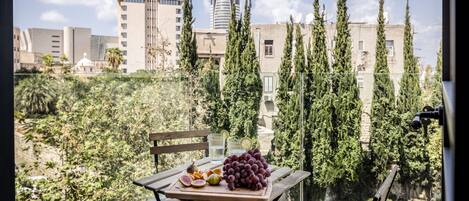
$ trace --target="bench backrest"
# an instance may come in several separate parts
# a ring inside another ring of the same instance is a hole
[[[385,180],[381,185],[378,190],[378,191],[374,196],[373,201],[386,201],[396,176],[399,169],[399,166],[397,165],[393,165],[391,170],[390,173]]]
[[[158,155],[162,154],[173,153],[183,152],[190,151],[194,151],[205,150],[205,156],[208,156],[208,147],[207,137],[211,132],[208,130],[198,130],[196,131],[183,131],[171,132],[151,133],[149,136],[150,141],[152,141],[154,146],[150,148],[151,154],[155,155],[155,164],[158,172]],[[202,138],[202,142],[198,143],[183,144],[175,145],[159,146],[157,141],[166,140],[182,139],[189,138],[198,138],[198,137]]]

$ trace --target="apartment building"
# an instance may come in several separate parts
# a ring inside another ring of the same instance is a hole
[[[182,0],[118,0],[118,6],[119,48],[123,51],[124,57],[124,61],[121,67],[127,72],[134,72],[145,69],[149,70],[154,69],[170,69],[177,68],[179,55],[178,48],[183,21],[182,16]]]
[[[277,116],[278,109],[275,103],[276,92],[278,85],[278,72],[282,57],[286,34],[286,28],[285,24],[258,24],[250,26],[255,41],[256,49],[258,55],[261,68],[261,77],[263,81],[263,95],[260,110],[260,125],[270,129],[273,127],[273,119]],[[350,28],[352,40],[352,64],[357,77],[358,85],[360,89],[360,96],[364,105],[364,114],[362,118],[362,142],[367,143],[369,138],[369,134],[370,120],[368,115],[371,110],[371,105],[373,86],[373,75],[375,60],[376,36],[376,31],[377,25],[364,23],[350,23]],[[386,36],[386,45],[389,51],[388,58],[388,62],[391,75],[397,93],[399,89],[399,81],[403,72],[403,53],[404,25],[393,25],[389,24],[385,26]],[[226,43],[226,33],[222,33],[208,30],[204,31],[200,30],[196,30],[199,55],[206,55],[210,47],[223,68],[224,60],[223,55]],[[332,55],[335,32],[335,24],[326,24],[327,44],[330,62],[332,63]],[[309,25],[301,25],[304,41],[309,41],[311,37],[311,30]],[[224,79],[221,75],[222,84]]]

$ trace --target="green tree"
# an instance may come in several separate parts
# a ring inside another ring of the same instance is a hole
[[[223,70],[225,81],[222,90],[223,98],[224,110],[222,114],[224,130],[230,131],[230,127],[229,110],[234,104],[237,92],[236,90],[239,83],[239,79],[240,53],[239,32],[238,27],[238,23],[236,13],[236,5],[232,2],[231,9],[231,14],[228,32],[228,36],[227,43],[225,51],[225,62]]]
[[[41,75],[35,75],[28,78],[21,80],[18,85],[15,89],[15,110],[24,113],[27,117],[31,117],[39,115],[43,115],[55,113],[56,109],[57,96],[57,92],[55,84],[48,77]]]
[[[374,68],[374,80],[371,115],[370,153],[370,157],[372,165],[371,170],[375,175],[376,181],[382,181],[386,176],[391,163],[398,163],[399,157],[398,149],[399,135],[396,127],[399,123],[396,119],[397,114],[395,110],[395,103],[394,86],[390,76],[387,60],[387,51],[385,43],[385,23],[383,5],[384,7],[384,0],[379,0],[379,7],[376,49],[376,62]]]
[[[63,53],[60,57],[60,62],[62,66],[62,70],[61,68],[63,74],[69,74],[71,71],[71,65],[70,65],[68,57],[64,54]]]
[[[206,111],[204,118],[204,123],[210,127],[212,131],[218,133],[223,130],[223,124],[222,120],[223,120],[220,116],[223,111],[223,105],[221,97],[220,85],[219,76],[219,69],[215,65],[213,61],[212,56],[210,56],[209,60],[206,62],[201,74],[201,80],[200,82],[204,90],[204,106]]]
[[[335,96],[335,100],[333,106],[333,137],[332,141],[336,173],[336,177],[340,180],[350,182],[355,182],[358,178],[358,174],[362,159],[362,152],[361,145],[359,140],[361,132],[361,125],[362,103],[359,96],[359,91],[357,81],[352,66],[352,51],[350,30],[348,26],[349,22],[349,17],[347,13],[347,9],[346,0],[337,0],[337,18],[335,44],[333,53],[334,61],[332,65],[333,69],[333,78],[332,90]],[[338,189],[338,192],[344,192],[348,189]],[[336,182],[342,184],[345,182]]]
[[[309,150],[312,158],[311,162],[312,172],[312,176],[314,180],[314,184],[323,187],[327,187],[335,182],[336,176],[334,174],[333,157],[331,148],[332,124],[332,105],[333,95],[331,89],[330,69],[328,61],[326,42],[326,37],[324,19],[324,13],[320,13],[319,4],[319,0],[314,0],[314,22],[312,32],[312,60],[310,64],[312,72],[311,88],[309,96],[311,97],[311,107],[309,111],[307,130],[311,130],[311,142],[312,148]]]
[[[186,85],[188,90],[187,94],[190,102],[190,115],[189,119],[191,128],[196,124],[196,120],[198,116],[197,111],[198,100],[197,98],[199,93],[198,88],[197,80],[199,79],[199,71],[197,63],[198,59],[197,52],[196,38],[192,31],[192,27],[194,20],[192,15],[192,11],[193,7],[192,0],[183,0],[183,24],[179,48],[180,56],[180,66],[183,72],[184,77],[187,81]]]
[[[404,196],[408,199],[410,199],[410,187],[414,184],[428,185],[429,169],[429,160],[427,151],[425,146],[429,140],[425,133],[420,131],[415,132],[410,129],[409,122],[411,122],[416,112],[420,110],[422,105],[420,101],[422,92],[419,83],[419,71],[413,49],[413,34],[410,19],[409,5],[407,0],[404,37],[404,73],[401,79],[399,97],[397,101],[397,110],[402,120],[400,131],[401,131],[400,142],[400,167],[402,171],[400,175],[401,182],[404,186]]]
[[[235,93],[231,94],[232,98],[232,104],[229,110],[230,132],[231,136],[238,138],[247,137],[251,138],[253,141],[257,141],[257,126],[262,90],[262,82],[260,76],[260,67],[255,48],[254,41],[249,28],[240,28],[246,31],[245,35],[241,35],[238,39],[238,47],[241,47],[243,41],[247,42],[244,49],[238,49],[238,55],[241,54],[241,59],[237,68],[237,83],[233,88]],[[249,0],[246,1],[244,21],[241,27],[250,27],[250,16],[251,4]]]
[[[122,51],[117,48],[110,48],[106,49],[106,59],[108,63],[108,64],[111,68],[112,71],[117,72],[120,65],[122,64],[123,60],[123,56]]]
[[[47,54],[43,55],[41,59],[42,59],[42,62],[45,67],[44,72],[47,73],[52,73],[53,71],[52,66],[53,68],[54,63],[54,59],[52,55],[50,54]]]
[[[279,86],[277,89],[276,101],[278,110],[277,118],[274,119],[274,138],[272,141],[272,154],[274,163],[279,166],[284,166],[285,161],[289,160],[290,157],[288,157],[290,146],[289,132],[291,132],[290,127],[290,120],[289,112],[287,107],[290,100],[289,92],[293,91],[292,82],[292,54],[293,48],[292,44],[293,40],[293,20],[290,15],[290,23],[286,23],[286,33],[285,44],[282,57],[281,62],[279,69]]]

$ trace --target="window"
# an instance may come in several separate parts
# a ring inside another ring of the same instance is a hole
[[[127,24],[126,23],[122,23],[121,26],[123,29],[127,29]]]
[[[60,43],[60,41],[53,40],[52,42],[55,43]]]
[[[264,76],[264,92],[267,93],[272,93],[273,91],[273,76]]]
[[[124,5],[122,6],[121,7],[121,8],[123,11],[127,11],[127,7],[128,6]]]
[[[60,51],[53,51],[51,52],[56,54],[60,53]]]
[[[364,88],[364,77],[362,76],[357,76],[357,80],[358,86],[360,89]]]
[[[359,41],[358,46],[359,52],[363,52],[364,50],[364,41]]]
[[[176,40],[179,40],[180,38],[180,34],[176,34]]]
[[[176,26],[176,31],[180,31],[181,30],[181,26]]]
[[[121,35],[123,38],[127,38],[127,33],[126,32],[122,32]]]
[[[52,35],[53,38],[60,38],[60,36],[58,35]]]
[[[264,41],[265,49],[265,56],[273,56],[273,40],[266,40]]]
[[[52,46],[52,48],[60,48],[60,46]]]
[[[177,23],[180,23],[181,22],[181,18],[179,17],[177,17],[176,20]]]
[[[179,9],[176,9],[176,14],[181,14],[182,13],[181,9],[177,8]]]
[[[386,47],[388,51],[388,56],[393,57],[394,55],[394,40],[386,40]]]
[[[127,15],[126,14],[122,14],[121,17],[122,20],[127,20]]]
[[[127,42],[126,41],[122,41],[121,43],[123,47],[127,47]]]
[[[127,50],[123,50],[122,53],[125,57],[127,54]]]

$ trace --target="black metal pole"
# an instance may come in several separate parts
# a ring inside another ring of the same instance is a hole
[[[2,0],[0,3],[0,170],[1,174],[0,183],[0,190],[2,193],[1,200],[15,200],[15,187],[14,178],[15,174],[14,165],[14,129],[13,106],[13,16],[12,12],[13,8],[12,4],[13,4],[12,0]]]

